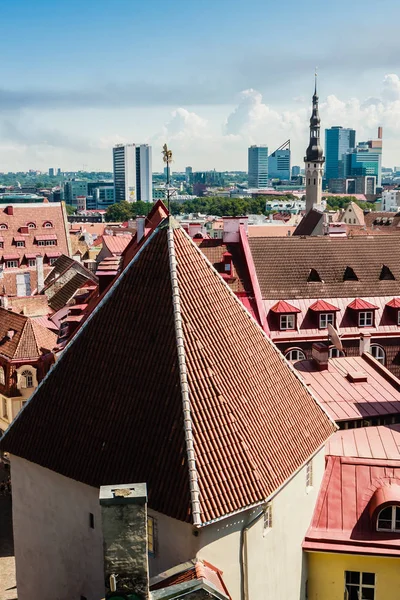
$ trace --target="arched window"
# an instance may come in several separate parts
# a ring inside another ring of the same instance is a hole
[[[8,229],[8,228],[7,224],[3,223],[1,223],[0,226],[0,230],[4,230]]]
[[[33,386],[33,376],[31,371],[27,370],[26,370],[22,372],[22,387],[25,388],[32,388]]]
[[[329,348],[329,358],[334,358],[341,357],[345,356],[343,351],[341,351],[336,348],[332,346],[332,347]]]
[[[391,505],[385,508],[380,511],[378,515],[377,524],[377,531],[385,531],[400,532],[400,506]]]
[[[285,357],[288,361],[293,362],[304,360],[306,358],[304,353],[301,349],[295,348],[293,348],[288,351],[285,355]]]
[[[386,359],[386,355],[384,350],[381,346],[377,345],[371,345],[370,352],[374,358],[382,364],[385,365]]]
[[[31,229],[35,229],[36,228],[36,224],[33,222],[29,222],[27,225],[27,227]]]
[[[46,228],[52,228],[53,226],[53,224],[49,221],[47,221],[43,223],[43,227]]]
[[[0,367],[0,384],[5,385],[5,377],[4,368],[2,367]]]

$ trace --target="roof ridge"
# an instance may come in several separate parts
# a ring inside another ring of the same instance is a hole
[[[185,352],[184,335],[182,325],[182,320],[180,304],[179,284],[177,272],[177,265],[174,242],[174,223],[169,223],[167,231],[167,238],[172,294],[172,299],[174,315],[174,322],[176,338],[182,400],[186,448],[188,461],[190,494],[192,507],[193,524],[197,526],[201,525],[200,508],[200,503],[199,499],[200,493],[199,489],[194,448],[194,441],[192,427],[192,422]]]

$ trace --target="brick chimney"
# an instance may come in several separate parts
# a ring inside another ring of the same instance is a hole
[[[141,241],[145,234],[145,223],[146,217],[144,216],[137,216],[136,219],[137,238],[137,242]]]
[[[146,483],[104,486],[100,487],[100,501],[102,516],[104,559],[104,569],[106,593],[110,593],[110,578],[115,575],[116,581],[116,591],[125,594],[135,594],[144,599],[149,599],[148,549],[147,536],[147,492]]]
[[[239,242],[240,238],[239,233],[239,229],[240,225],[244,226],[246,233],[248,229],[248,218],[246,215],[241,217],[223,217],[223,243],[232,243]]]
[[[37,293],[41,293],[44,287],[44,275],[43,260],[43,256],[39,254],[36,258],[37,281]]]
[[[316,365],[320,371],[328,369],[329,357],[329,348],[326,344],[317,342],[319,343],[313,343],[312,348],[312,358]]]
[[[371,345],[371,334],[369,333],[361,333],[360,338],[360,356],[364,353],[370,353]]]

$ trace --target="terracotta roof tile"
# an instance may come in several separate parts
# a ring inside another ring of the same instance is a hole
[[[51,373],[37,390],[1,442],[2,449],[89,485],[98,486],[114,482],[147,481],[150,508],[179,519],[199,523],[193,513],[204,523],[261,501],[268,497],[303,465],[334,431],[333,424],[282,356],[194,244],[181,229],[171,228],[167,220],[148,239],[61,356]],[[179,328],[174,320],[181,317],[184,352],[188,382],[190,409],[181,394],[177,339]],[[191,478],[198,486],[199,506],[195,484],[191,494],[183,408],[190,410],[186,417],[192,428],[195,462],[191,464]],[[172,301],[171,276],[177,284],[173,294],[179,293],[179,309]],[[46,435],[42,435],[44,425],[43,414],[46,414]],[[80,401],[85,388],[85,402]]]
[[[43,354],[42,348],[48,351],[52,350],[56,346],[57,340],[57,336],[44,327],[34,321],[35,320],[2,308],[0,308],[0,353],[10,359],[20,359],[24,358],[31,359],[37,358]],[[12,339],[7,335],[9,331],[13,332]]]

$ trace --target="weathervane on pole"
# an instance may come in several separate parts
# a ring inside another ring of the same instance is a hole
[[[170,164],[173,160],[172,155],[172,151],[168,149],[166,142],[163,146],[163,150],[162,152],[163,156],[163,160],[166,165],[167,169],[167,180],[166,185],[167,199],[167,203],[168,213],[170,210]]]

